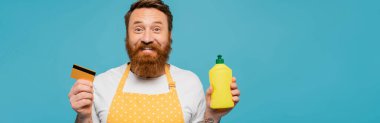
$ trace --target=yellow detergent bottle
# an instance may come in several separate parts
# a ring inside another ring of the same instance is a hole
[[[218,55],[218,57],[216,60],[216,64],[210,69],[209,74],[210,83],[213,89],[211,96],[210,108],[214,109],[231,108],[234,106],[234,101],[233,103],[230,85],[232,81],[232,71],[229,67],[224,64],[224,59],[222,59],[222,55]]]

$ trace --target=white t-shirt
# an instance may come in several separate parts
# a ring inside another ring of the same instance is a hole
[[[193,72],[186,70],[181,69],[170,64],[170,72],[173,79],[176,83],[176,88],[179,100],[180,101],[185,122],[188,123],[195,123],[199,122],[203,120],[206,106],[205,97],[202,85],[200,79]],[[94,102],[92,110],[92,119],[94,123],[106,123],[107,119],[108,111],[120,80],[125,70],[127,65],[125,64],[118,67],[113,68],[95,77],[94,84]],[[169,91],[167,79],[165,75],[155,78],[146,80],[138,78],[134,73],[130,72],[126,82],[123,92],[130,92],[148,94],[157,94],[170,92]]]

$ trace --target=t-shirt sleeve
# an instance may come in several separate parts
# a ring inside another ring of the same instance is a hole
[[[100,87],[99,85],[104,79],[104,74],[99,74],[101,75],[96,76],[93,83],[93,98],[92,111],[91,115],[92,113],[92,122],[94,123],[98,123],[102,122],[99,120],[102,118],[100,118],[98,113],[99,109],[97,109],[99,105],[99,99],[101,99],[101,96],[99,92],[100,92],[99,87]]]
[[[92,123],[100,123],[99,117],[98,116],[96,112],[96,110],[94,104],[92,106]]]
[[[206,105],[205,97],[204,94],[202,94],[201,99],[200,99],[198,104],[196,114],[195,112],[194,119],[193,118],[192,123],[198,123],[203,121],[204,120],[204,116]]]
[[[198,94],[196,95],[199,95],[196,101],[196,107],[195,111],[196,110],[192,118],[191,123],[196,123],[203,122],[204,118],[204,115],[206,107],[206,103],[205,96],[202,84],[199,78],[194,74],[196,79],[198,80],[197,86],[198,86],[197,92]]]

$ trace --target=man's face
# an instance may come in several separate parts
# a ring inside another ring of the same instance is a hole
[[[156,9],[152,8],[141,8],[133,11],[130,17],[128,31],[128,42],[127,42],[131,47],[129,48],[135,49],[142,45],[146,45],[144,44],[155,46],[160,49],[164,49],[166,45],[170,45],[170,36],[171,36],[169,31],[168,28],[167,16],[162,12]],[[148,55],[153,57],[157,57],[157,51],[154,51],[154,49],[148,48],[143,48],[145,49],[140,49],[140,52],[138,52],[138,55]]]
[[[164,65],[166,64],[171,49],[170,45],[171,41],[171,35],[168,26],[167,16],[162,12],[156,9],[152,8],[139,8],[141,9],[136,9],[131,13],[129,23],[128,29],[127,44],[128,54],[131,60],[131,70],[141,77],[145,77],[146,78],[159,76],[162,73]]]

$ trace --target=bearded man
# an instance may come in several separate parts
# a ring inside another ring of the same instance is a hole
[[[80,123],[89,122],[99,123],[142,122],[181,123],[219,122],[223,116],[233,109],[210,109],[210,100],[212,88],[208,89],[205,96],[201,82],[197,76],[193,72],[179,68],[171,64],[167,64],[171,50],[172,36],[171,34],[173,18],[169,6],[160,0],[139,0],[131,5],[130,9],[125,16],[126,32],[126,48],[130,61],[118,67],[109,70],[95,77],[94,82],[83,80],[77,80],[69,93],[69,97],[72,108],[77,112],[76,122]],[[235,104],[238,103],[240,93],[237,87],[235,78],[232,78],[231,93]]]

